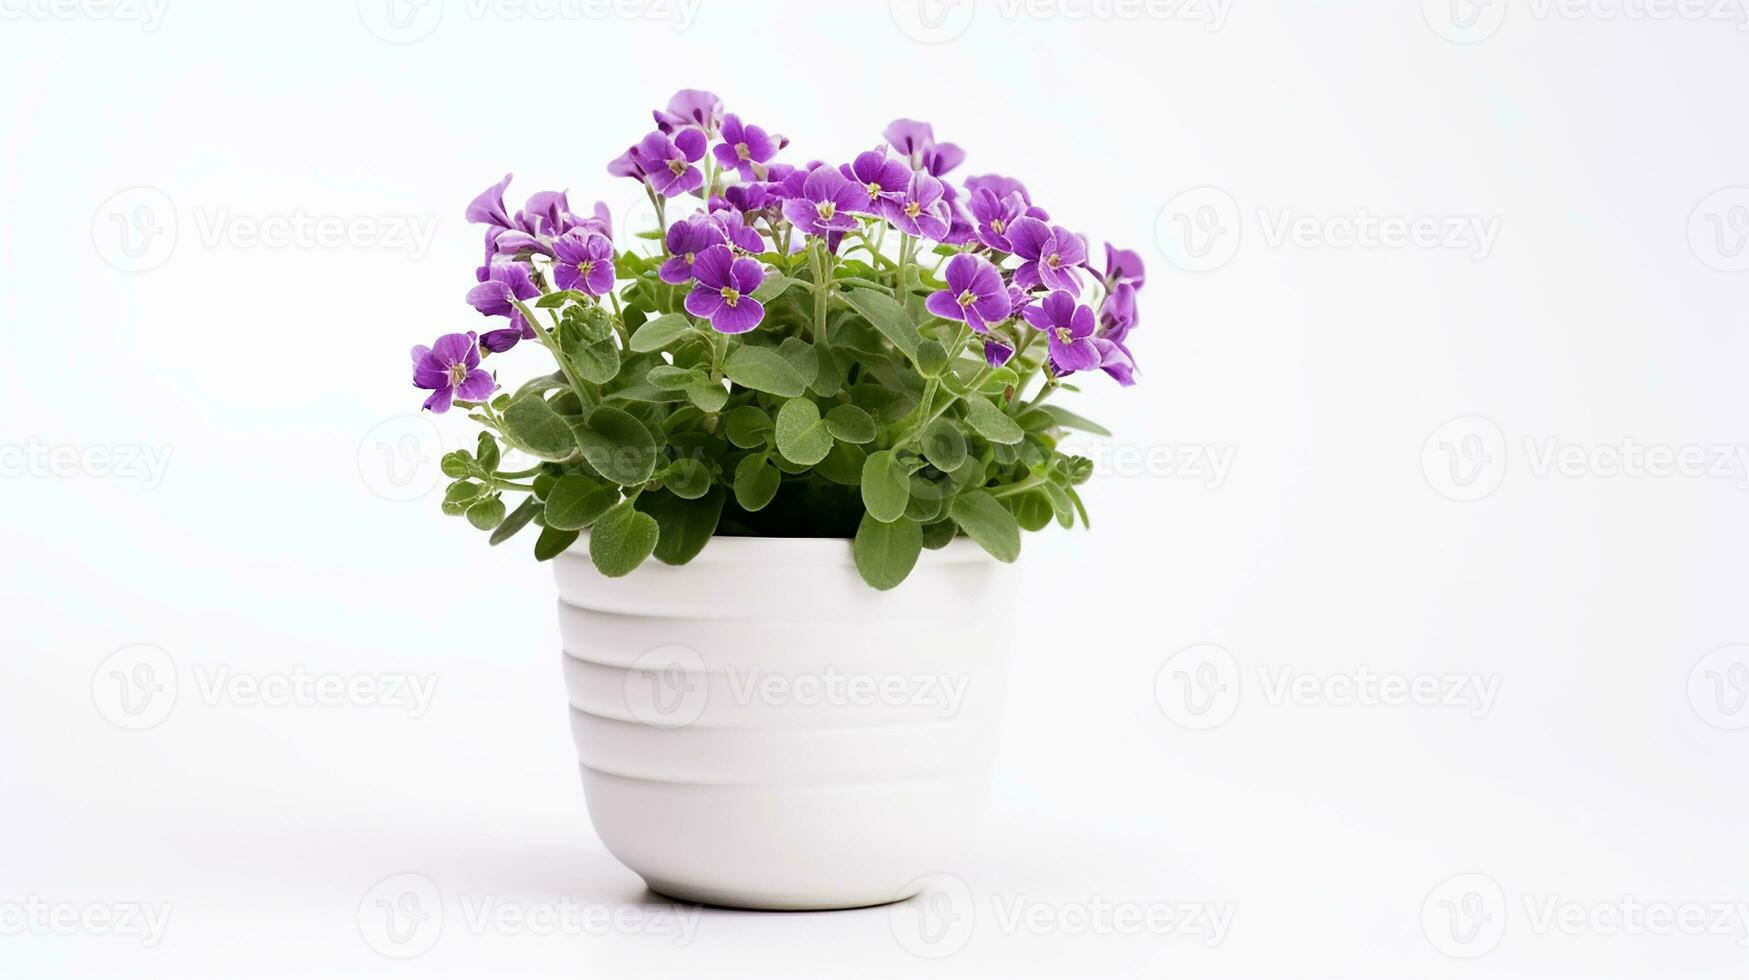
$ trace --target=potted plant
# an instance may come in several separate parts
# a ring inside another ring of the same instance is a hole
[[[990,174],[948,182],[965,154],[917,121],[894,121],[881,144],[842,164],[778,162],[787,141],[726,112],[714,94],[687,89],[654,114],[656,127],[607,168],[644,186],[658,223],[616,239],[606,207],[579,215],[562,192],[537,192],[514,214],[502,202],[509,176],[473,200],[466,217],[486,226],[485,257],[467,298],[488,324],[413,349],[413,376],[431,412],[460,408],[482,427],[476,450],[446,455],[444,508],[502,542],[533,526],[536,559],[555,562],[570,707],[590,813],[604,844],[657,891],[690,900],[757,908],[840,908],[908,898],[920,876],[947,870],[975,830],[988,776],[1022,531],[1088,521],[1076,488],[1092,475],[1091,461],[1058,450],[1063,429],[1102,430],[1049,400],[1079,376],[1103,374],[1129,386],[1135,367],[1126,344],[1144,274],[1137,254],[1108,247],[1097,270],[1082,237],[1053,222],[1017,180]],[[555,368],[509,388],[494,369],[515,349],[539,346]]]

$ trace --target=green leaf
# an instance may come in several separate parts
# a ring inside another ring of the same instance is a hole
[[[992,403],[980,398],[972,398],[967,401],[967,421],[975,431],[991,442],[1006,445],[1015,445],[1022,441],[1025,434],[1021,427]]]
[[[660,478],[664,486],[676,496],[689,500],[697,499],[704,496],[711,487],[711,470],[703,461],[693,458],[684,458],[675,461],[664,470]]]
[[[857,569],[868,584],[881,591],[893,589],[907,577],[915,566],[922,550],[922,528],[914,522],[902,519],[887,524],[876,520],[872,514],[864,514],[854,539],[853,554]]]
[[[861,493],[866,511],[877,521],[889,523],[903,518],[909,497],[909,472],[889,449],[869,455],[863,467]]]
[[[862,409],[851,405],[837,405],[825,414],[825,425],[834,438],[846,443],[865,444],[873,441],[876,436],[876,424],[874,418]]]
[[[547,527],[562,530],[580,530],[588,526],[619,501],[619,494],[617,488],[599,483],[581,475],[569,475],[559,479],[548,494],[544,519]]]
[[[480,484],[464,480],[450,484],[446,491],[441,507],[445,514],[451,516],[460,516],[486,493],[486,488]]]
[[[688,563],[703,549],[715,533],[727,495],[721,487],[714,487],[709,493],[695,500],[685,500],[666,492],[647,493],[639,498],[637,506],[656,520],[659,526],[659,536],[653,556],[667,565],[682,565]]]
[[[944,472],[953,472],[965,463],[968,454],[965,436],[954,422],[945,418],[938,418],[922,431],[921,440],[923,454],[930,463]]]
[[[823,459],[832,448],[833,440],[814,402],[806,398],[794,398],[781,405],[775,425],[777,447],[786,459],[796,463],[811,466]]]
[[[601,573],[609,577],[621,577],[630,573],[651,556],[658,542],[660,531],[656,519],[634,507],[631,501],[622,501],[599,518],[591,529],[589,551],[594,564]]]
[[[775,466],[771,465],[766,453],[748,455],[737,466],[733,483],[734,492],[737,502],[745,511],[756,512],[768,505],[775,496],[781,483],[782,474]]]
[[[623,410],[608,406],[596,407],[576,431],[576,440],[587,462],[604,477],[623,486],[634,486],[648,481],[653,474],[657,458],[655,438],[639,420]]]
[[[791,287],[800,283],[797,279],[774,273],[769,273],[759,287],[751,294],[751,298],[765,305],[776,299]]]
[[[502,523],[506,515],[506,507],[499,497],[491,497],[478,501],[466,511],[466,517],[473,526],[482,531],[491,531]]]
[[[692,323],[683,313],[670,313],[647,321],[637,328],[630,341],[631,350],[638,353],[647,353],[662,349],[692,331]]]
[[[1020,528],[1014,516],[1000,501],[984,490],[970,490],[954,498],[949,508],[950,515],[956,524],[988,552],[1001,561],[1012,562],[1018,558],[1020,550]]]
[[[578,531],[546,527],[541,533],[535,544],[535,556],[538,561],[547,561],[562,553],[572,545],[581,536]]]
[[[790,337],[783,340],[778,348],[778,352],[796,371],[797,375],[802,378],[804,385],[812,385],[818,376],[820,368],[819,360],[814,346],[798,338]]]
[[[595,384],[604,384],[613,380],[618,374],[621,362],[619,349],[612,338],[578,346],[566,352],[577,372],[583,379]]]
[[[658,389],[671,391],[684,390],[709,382],[709,374],[697,368],[683,368],[664,364],[651,368],[646,377],[648,382]]]
[[[768,413],[757,406],[743,405],[729,412],[724,419],[724,428],[730,442],[742,449],[763,448],[767,440],[774,432],[774,424]]]
[[[499,525],[489,539],[489,544],[495,546],[503,543],[526,527],[542,509],[541,501],[529,496]]]
[[[915,361],[919,373],[926,378],[940,377],[946,370],[949,362],[947,350],[940,342],[932,340],[925,340],[918,346]]]
[[[465,450],[457,450],[445,454],[440,461],[440,470],[444,475],[453,479],[461,479],[474,474],[475,466],[472,458]]]
[[[923,529],[923,546],[930,550],[938,550],[947,546],[956,537],[958,532],[956,527],[950,519],[925,525]]]
[[[905,517],[926,524],[933,523],[944,516],[947,501],[955,491],[951,484],[939,483],[924,478],[919,474],[912,474],[909,483],[909,498],[905,511]]]
[[[512,400],[504,410],[504,422],[509,435],[522,449],[542,459],[561,460],[573,455],[577,450],[578,442],[566,420],[539,393],[532,393]]]
[[[909,358],[915,359],[922,339],[911,317],[895,299],[875,290],[863,288],[851,290],[841,295],[884,336]]]
[[[814,467],[814,472],[826,480],[845,486],[854,487],[860,485],[862,469],[866,461],[866,453],[857,445],[839,442],[835,443],[831,452]]]
[[[693,404],[705,412],[712,413],[720,411],[728,402],[728,392],[718,383],[712,382],[707,379],[704,383],[687,389],[686,395]]]
[[[481,432],[478,439],[476,455],[480,465],[486,472],[495,472],[499,467],[501,460],[500,446],[490,432]]]
[[[1046,404],[1039,409],[1051,416],[1057,424],[1063,428],[1077,430],[1099,436],[1109,437],[1113,434],[1107,429],[1073,412],[1053,404]]]
[[[805,390],[808,384],[794,366],[779,353],[771,349],[743,346],[735,350],[729,357],[724,367],[725,372],[730,379],[744,387],[788,398],[799,397]]]
[[[1018,523],[1024,530],[1036,532],[1049,525],[1055,515],[1050,498],[1043,490],[1034,490],[1015,496],[1013,503],[1013,512]]]

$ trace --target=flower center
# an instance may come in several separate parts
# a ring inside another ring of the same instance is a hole
[[[671,159],[667,161],[668,167],[675,176],[683,176],[687,168],[686,162],[682,159]]]
[[[1065,346],[1073,344],[1075,339],[1070,328],[1064,327],[1059,327],[1055,329],[1055,335],[1058,342]]]
[[[1059,268],[1061,263],[1060,254],[1054,253],[1047,258],[1047,265],[1054,270]]]
[[[593,260],[584,260],[577,263],[577,271],[582,275],[586,277],[590,274],[593,266]]]
[[[914,219],[918,217],[921,211],[921,206],[919,202],[911,201],[906,204],[904,211],[907,216]]]
[[[877,182],[871,181],[865,184],[865,188],[869,196],[871,201],[878,199],[879,196],[883,189],[881,185]]]
[[[685,254],[684,260],[687,265],[692,265],[695,261],[695,253],[689,252]]]
[[[748,144],[744,142],[740,142],[735,145],[735,151],[739,160],[750,160],[750,150]]]
[[[740,297],[739,291],[733,287],[727,286],[721,288],[720,293],[726,304],[732,308],[736,306]]]
[[[1005,222],[999,218],[991,220],[991,229],[997,234],[1002,234],[1005,229]]]
[[[958,303],[962,308],[969,307],[977,300],[976,294],[972,291],[968,289],[960,294],[957,298]]]
[[[823,220],[829,220],[834,217],[836,209],[835,202],[829,200],[817,203],[817,212],[819,217]]]
[[[458,387],[466,381],[469,371],[468,367],[463,363],[457,363],[450,366],[448,371],[450,387]]]

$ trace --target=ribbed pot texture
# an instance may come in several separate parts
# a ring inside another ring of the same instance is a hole
[[[682,568],[650,562],[629,576],[611,580],[593,569],[584,540],[554,560],[570,714],[591,819],[606,848],[657,892],[687,901],[759,909],[848,908],[908,899],[924,876],[952,871],[977,829],[987,795],[1016,590],[1015,573],[964,538],[923,556],[909,579],[893,591],[878,593],[859,579],[847,540],[720,538]]]

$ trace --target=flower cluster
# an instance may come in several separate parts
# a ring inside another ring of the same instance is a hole
[[[591,551],[644,540],[663,561],[691,556],[656,545],[683,504],[734,494],[707,523],[721,533],[781,533],[765,505],[791,489],[798,507],[823,509],[848,492],[857,505],[810,523],[839,532],[853,516],[860,550],[865,535],[899,535],[903,555],[913,526],[923,541],[963,532],[1005,558],[1008,520],[1032,529],[1042,518],[1074,523],[1085,466],[1055,450],[1058,429],[1089,423],[1043,402],[1073,375],[1099,370],[1127,387],[1137,371],[1128,343],[1145,277],[1138,253],[1106,245],[1100,270],[1085,237],[1054,220],[1017,179],[991,174],[953,178],[967,155],[923,122],[903,118],[887,126],[881,142],[843,162],[780,160],[790,140],[731,111],[710,91],[684,90],[652,114],[654,127],[606,165],[610,175],[637,182],[656,212],[658,255],[617,247],[607,206],[576,214],[565,191],[536,192],[513,215],[504,202],[509,174],[473,199],[466,218],[485,227],[484,257],[465,299],[489,325],[413,349],[414,381],[434,413],[459,405],[488,428],[479,452],[451,462],[461,482],[445,506],[497,531],[539,522],[546,556],[592,526]],[[548,350],[561,370],[506,394],[482,362],[533,339]],[[498,469],[501,446],[543,461],[509,475]],[[508,516],[498,498],[506,491],[530,493],[524,509]],[[863,569],[870,581],[887,588],[892,571]],[[637,451],[631,464],[610,454]]]

